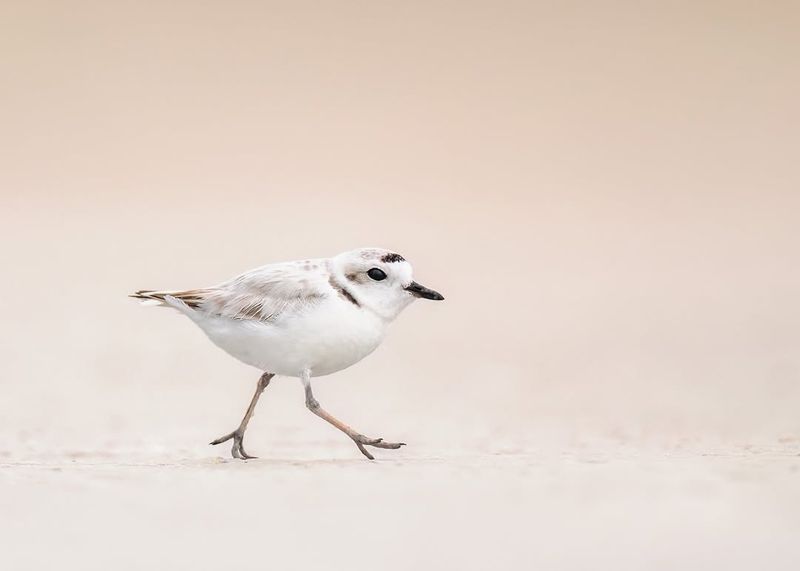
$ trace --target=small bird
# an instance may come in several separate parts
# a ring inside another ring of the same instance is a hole
[[[349,436],[365,457],[375,459],[365,446],[396,450],[405,444],[364,436],[323,409],[313,395],[310,379],[340,371],[358,362],[375,350],[383,340],[388,326],[414,299],[444,300],[443,295],[413,281],[411,265],[399,254],[381,248],[361,248],[332,257],[271,264],[254,269],[213,287],[179,291],[139,290],[130,296],[149,304],[171,307],[186,315],[219,347],[235,358],[262,371],[254,394],[240,424],[234,431],[212,441],[213,446],[233,439],[231,455],[239,459],[250,459],[243,446],[244,435],[260,396],[275,375],[298,377],[304,386],[306,407],[312,412]]]

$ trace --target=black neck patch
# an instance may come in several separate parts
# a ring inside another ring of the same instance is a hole
[[[346,288],[341,288],[341,289],[340,293],[349,301],[355,305],[356,307],[360,307],[360,304],[358,302]]]
[[[357,307],[361,307],[359,303],[351,293],[343,286],[337,283],[335,279],[331,276],[329,280],[330,285],[336,290],[339,295],[352,303]]]

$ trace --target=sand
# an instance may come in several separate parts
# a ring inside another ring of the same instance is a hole
[[[76,452],[16,456],[4,452],[0,466],[0,531],[5,569],[320,569],[588,569],[796,569],[799,556],[800,445],[794,443],[758,448],[644,450],[618,444],[567,450],[419,455],[411,448],[371,463],[357,457],[328,459],[325,445],[301,445],[244,463],[212,455],[209,450]]]

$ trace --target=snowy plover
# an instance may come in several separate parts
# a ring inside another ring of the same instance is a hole
[[[275,375],[299,377],[303,384],[307,408],[349,436],[367,458],[374,459],[365,446],[395,450],[404,444],[364,436],[323,409],[312,395],[311,378],[330,374],[353,365],[374,351],[382,341],[387,327],[405,307],[418,297],[434,300],[444,300],[442,295],[413,281],[411,265],[399,254],[379,248],[362,248],[325,259],[306,260],[272,264],[254,269],[214,287],[180,291],[160,291],[140,290],[131,296],[152,304],[169,306],[182,312],[195,322],[215,344],[237,359],[262,371],[255,393],[237,430],[210,442],[215,445],[233,439],[232,454],[234,458],[251,459],[243,447],[243,437],[260,395]]]

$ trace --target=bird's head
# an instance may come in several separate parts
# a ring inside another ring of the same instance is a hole
[[[400,255],[388,250],[377,248],[363,248],[339,254],[332,259],[332,270],[335,279],[358,304],[372,310],[385,319],[393,319],[408,305],[418,297],[432,300],[444,300],[443,296],[437,292],[421,285],[413,280],[413,272],[411,264]]]

